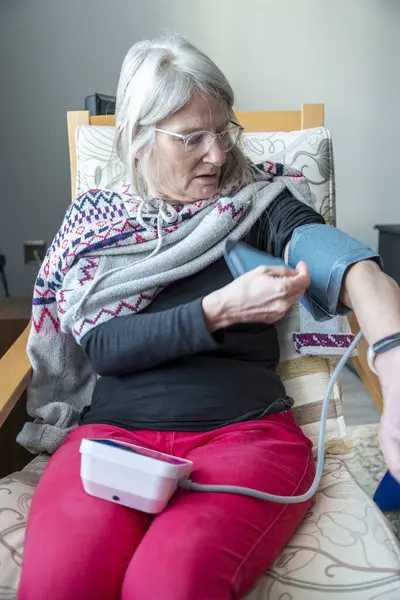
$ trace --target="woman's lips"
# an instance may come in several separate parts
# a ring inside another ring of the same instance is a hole
[[[195,177],[195,179],[204,185],[209,185],[214,184],[218,182],[219,176],[219,174],[214,174],[210,175],[200,175]]]

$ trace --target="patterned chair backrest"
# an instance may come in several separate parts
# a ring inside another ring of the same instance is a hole
[[[322,126],[314,129],[288,132],[260,132],[244,133],[243,140],[245,153],[256,163],[269,159],[275,162],[281,162],[298,169],[307,177],[311,188],[314,207],[320,212],[329,223],[335,224],[335,199],[332,143],[329,131]],[[129,187],[126,178],[124,166],[117,155],[114,146],[115,128],[108,126],[81,125],[77,128],[76,141],[77,170],[76,175],[76,196],[90,189],[99,188],[112,189],[123,196],[127,194]]]

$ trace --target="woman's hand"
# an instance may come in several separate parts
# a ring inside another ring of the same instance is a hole
[[[283,267],[259,267],[238,278],[226,286],[210,294],[203,299],[203,309],[208,329],[212,332],[237,323],[274,323],[281,319],[305,292],[310,284],[310,277],[308,269],[304,262],[300,262],[294,271]]]

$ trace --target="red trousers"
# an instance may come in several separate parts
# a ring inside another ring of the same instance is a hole
[[[33,498],[28,520],[18,600],[229,600],[241,598],[269,566],[287,543],[306,514],[310,502],[291,505],[272,503],[237,495],[177,491],[162,514],[153,516],[86,495],[81,484],[79,447],[82,437],[105,437],[137,444],[194,461],[193,480],[201,483],[242,485],[282,495],[300,494],[308,489],[314,477],[314,466],[310,443],[296,425],[290,411],[258,420],[232,425],[212,431],[196,433],[147,431],[130,432],[113,426],[87,425],[75,429],[49,461]]]

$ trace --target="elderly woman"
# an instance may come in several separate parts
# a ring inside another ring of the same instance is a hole
[[[79,446],[83,438],[104,438],[132,443],[193,460],[195,482],[241,485],[285,496],[305,493],[315,476],[311,445],[293,420],[292,403],[276,373],[280,353],[274,326],[309,287],[311,266],[298,261],[296,269],[259,268],[233,281],[222,255],[225,239],[244,240],[254,247],[289,259],[300,231],[330,240],[325,249],[327,277],[336,268],[324,305],[338,312],[352,306],[370,345],[400,330],[399,289],[380,271],[377,254],[359,244],[357,251],[344,253],[343,233],[331,244],[331,229],[307,203],[307,185],[300,175],[277,164],[261,169],[247,162],[240,148],[241,128],[233,117],[233,92],[223,74],[210,59],[182,38],[171,37],[135,44],[124,59],[117,93],[116,146],[129,174],[134,195],[123,201],[118,194],[105,190],[87,192],[71,206],[42,267],[35,286],[33,326],[28,348],[33,367],[28,409],[37,421],[26,425],[18,440],[33,451],[55,451],[35,492],[28,521],[18,600],[155,600],[218,600],[242,597],[283,549],[307,512],[310,503],[283,505],[231,494],[176,492],[166,509],[156,517],[87,495],[81,484]],[[382,429],[383,446],[394,473],[399,476],[400,399],[395,377],[400,367],[399,346],[377,356],[375,364],[385,391],[386,409]]]

